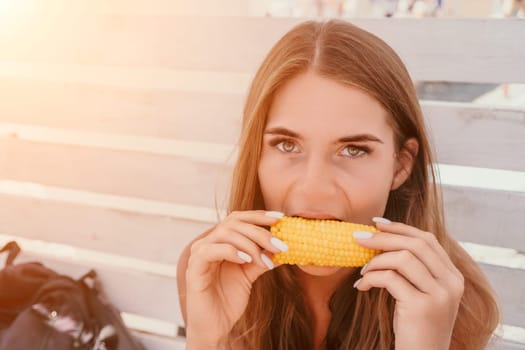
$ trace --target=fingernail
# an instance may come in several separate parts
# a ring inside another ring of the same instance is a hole
[[[357,288],[358,284],[360,283],[362,279],[361,278],[356,281],[355,282],[353,285],[354,288]]]
[[[354,231],[353,234],[354,238],[359,239],[368,239],[372,237],[373,235],[373,233],[364,231]]]
[[[261,254],[261,258],[263,262],[268,268],[268,269],[272,270],[274,268],[274,264],[269,257],[264,254]]]
[[[237,251],[237,256],[238,254],[239,258],[246,262],[250,263],[252,260],[251,256],[246,253],[241,251]]]
[[[363,275],[366,270],[366,269],[368,265],[369,264],[365,264],[360,271],[360,274]]]
[[[288,250],[288,246],[282,241],[276,237],[272,237],[270,240],[271,244],[281,251],[283,251],[283,252]]]
[[[266,216],[274,218],[281,218],[285,215],[284,214],[278,211],[267,211],[265,214]]]
[[[376,223],[389,224],[393,223],[388,219],[381,217],[373,217],[372,220],[373,221]]]

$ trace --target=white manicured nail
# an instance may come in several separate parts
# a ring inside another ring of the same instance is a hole
[[[373,217],[372,220],[373,221],[376,223],[389,224],[393,223],[388,219],[381,217]]]
[[[364,231],[354,231],[353,234],[354,238],[359,239],[368,239],[372,237],[373,235],[373,233]]]
[[[271,244],[281,251],[283,251],[283,252],[288,250],[288,246],[282,241],[276,237],[272,237],[270,240]]]
[[[241,251],[237,251],[237,254],[239,258],[246,262],[250,263],[252,260],[251,256],[246,253]]]
[[[285,215],[283,213],[276,211],[267,211],[265,214],[266,216],[274,218],[281,218]]]
[[[264,254],[261,254],[261,258],[265,265],[271,270],[274,268],[274,264],[270,258]]]
[[[363,275],[366,270],[366,269],[368,265],[369,264],[365,264],[360,271],[360,274]]]
[[[356,288],[360,282],[361,280],[361,278],[356,281],[355,282],[353,285],[354,288]]]

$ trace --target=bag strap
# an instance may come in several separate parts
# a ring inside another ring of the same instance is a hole
[[[79,278],[78,281],[82,281],[87,282],[84,280],[89,279],[96,279],[98,277],[96,271],[92,269],[90,269],[90,270]]]
[[[0,253],[7,251],[8,252],[8,256],[6,262],[6,266],[11,265],[12,265],[14,260],[21,250],[18,244],[14,241],[11,241],[7,243],[0,249]]]
[[[88,287],[89,288],[93,290],[98,294],[102,292],[101,284],[97,274],[95,270],[91,269],[77,280],[82,283]]]

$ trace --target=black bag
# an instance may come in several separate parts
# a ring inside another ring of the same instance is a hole
[[[100,292],[99,284],[95,271],[92,270],[78,280],[59,274],[37,262],[12,264],[20,249],[16,242],[9,242],[0,251],[9,251],[5,266],[0,272],[0,350],[60,350],[64,349],[95,350],[140,350],[144,349],[133,337],[124,324],[117,309],[109,303],[105,301]]]

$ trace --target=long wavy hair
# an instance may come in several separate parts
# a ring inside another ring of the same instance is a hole
[[[465,278],[465,288],[454,326],[451,349],[484,349],[499,321],[498,307],[490,285],[478,266],[446,231],[440,187],[436,183],[433,151],[426,134],[422,113],[413,83],[402,61],[392,48],[376,36],[345,21],[330,20],[321,22],[309,21],[298,24],[283,36],[270,51],[256,73],[249,90],[244,109],[241,134],[238,147],[238,158],[234,169],[228,211],[241,210],[265,209],[257,174],[261,154],[263,133],[273,98],[283,84],[298,74],[310,70],[348,86],[357,87],[379,101],[389,114],[398,152],[408,138],[415,137],[420,145],[411,175],[402,186],[390,192],[384,217],[411,225],[433,233]],[[247,308],[230,333],[228,340],[229,344],[240,344],[241,348],[263,350],[297,350],[314,349],[312,318],[302,296],[294,266],[282,266],[262,275],[253,285]],[[394,300],[385,289],[373,289],[367,292],[359,292],[352,287],[357,275],[352,273],[333,294],[329,303],[332,316],[324,342],[326,349],[392,349],[394,345],[393,322]]]

